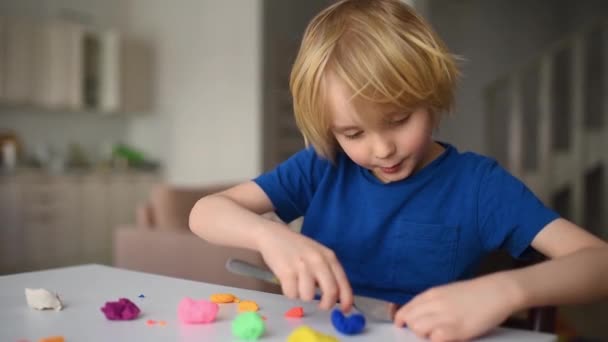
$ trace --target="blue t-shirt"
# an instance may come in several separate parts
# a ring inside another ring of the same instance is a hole
[[[489,158],[473,153],[459,153],[452,145],[444,144],[445,150],[440,156],[413,175],[401,181],[384,184],[368,170],[354,163],[343,153],[338,153],[334,164],[318,156],[312,148],[302,150],[273,170],[260,176],[254,180],[265,192],[272,202],[278,216],[287,222],[304,215],[302,233],[333,250],[344,268],[355,293],[387,300],[396,303],[405,303],[419,293],[431,287],[471,277],[484,255],[493,250],[506,249],[513,257],[520,257],[540,230],[559,215],[544,206],[526,186]]]

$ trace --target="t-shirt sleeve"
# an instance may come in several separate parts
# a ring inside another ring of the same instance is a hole
[[[313,196],[319,180],[324,168],[328,165],[329,161],[320,159],[312,148],[307,148],[295,154],[287,160],[279,165],[274,169],[257,177],[253,181],[260,186],[270,199],[275,209],[276,214],[285,222],[290,222],[299,217],[304,215]]]
[[[505,249],[515,258],[522,257],[529,247],[535,236],[549,223],[559,217],[557,213],[547,207],[519,180],[505,170],[495,161],[489,161],[483,171],[478,196],[478,223],[484,248],[488,251],[499,249]]]

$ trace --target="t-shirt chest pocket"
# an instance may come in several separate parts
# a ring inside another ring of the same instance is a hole
[[[396,229],[391,230],[389,247],[391,256],[390,279],[394,286],[416,292],[422,291],[430,287],[450,282],[454,279],[456,256],[459,232],[457,227],[436,224],[416,223],[402,221],[396,223]]]
[[[354,287],[366,287],[378,289],[400,290],[414,295],[430,287],[454,281],[459,232],[459,228],[438,224],[414,223],[401,220],[396,220],[388,227],[382,237],[372,238],[362,238],[354,234],[342,234],[343,239],[335,239],[332,244],[328,244],[336,253],[342,262],[351,282]]]

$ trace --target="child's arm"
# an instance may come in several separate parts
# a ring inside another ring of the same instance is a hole
[[[531,243],[534,248],[553,260],[511,272],[510,276],[521,290],[522,294],[522,308],[537,306],[567,304],[584,302],[608,296],[608,244],[565,219],[557,219],[545,227],[535,238]]]
[[[261,214],[274,211],[272,202],[261,188],[253,182],[246,182],[218,194],[207,196],[197,202],[191,212],[189,222],[191,230],[203,239],[216,244],[252,249],[259,251],[270,268],[279,278],[284,294],[291,298],[299,298],[303,300],[313,300],[317,283],[323,293],[320,306],[325,309],[333,307],[339,298],[343,310],[348,311],[352,305],[352,292],[344,270],[331,250],[315,241],[288,229],[286,225],[264,218]]]
[[[502,322],[512,313],[522,309],[537,306],[578,303],[608,296],[608,244],[590,234],[567,220],[557,219],[546,226],[535,238],[532,243],[533,247],[550,258],[550,260],[525,268],[497,273],[470,280],[433,288],[421,294],[396,312],[395,323],[400,326],[406,324],[418,335],[437,340],[468,339],[484,333]]]

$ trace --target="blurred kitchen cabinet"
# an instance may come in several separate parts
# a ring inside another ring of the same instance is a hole
[[[55,229],[55,246],[56,250],[55,254],[57,267],[79,264],[83,254],[82,245],[83,226],[81,221],[82,211],[82,196],[81,196],[83,181],[82,176],[74,175],[57,179],[54,190],[57,197],[57,204],[54,205],[55,217],[54,225]]]
[[[120,51],[120,36],[115,32],[111,30],[103,31],[91,31],[86,34],[82,43],[82,50],[83,66],[82,73],[83,105],[84,109],[93,110],[105,114],[112,114],[117,112],[120,108],[120,74],[121,70]]]
[[[81,232],[79,219],[80,211],[79,180],[77,176],[55,176],[32,174],[22,177],[22,212],[24,243],[25,264],[28,269],[37,269],[70,265],[80,260],[81,248],[80,238]]]
[[[120,223],[133,222],[135,209],[138,202],[158,180],[156,174],[134,172],[99,174],[83,174],[51,175],[35,172],[31,172],[10,176],[0,177],[0,260],[0,274],[41,269],[87,263],[111,264],[112,230]]]
[[[82,25],[60,20],[43,21],[36,25],[34,42],[35,56],[33,63],[33,79],[32,104],[38,107],[49,109],[78,110],[83,106],[82,96],[83,92],[82,81],[83,60],[82,56],[82,42],[86,31]]]
[[[5,105],[27,107],[50,111],[85,111],[105,114],[150,112],[152,108],[154,76],[154,55],[150,44],[123,36],[114,29],[104,28],[97,28],[63,18],[34,18],[5,16],[0,18],[0,103]]]
[[[99,86],[98,91],[99,97],[99,101],[96,107],[101,113],[115,113],[121,109],[121,73],[123,68],[121,58],[121,38],[117,32],[109,30],[98,33],[100,43],[99,66]]]
[[[0,16],[0,102],[5,102],[5,86],[4,84],[6,76],[5,66],[6,52],[6,45],[5,47],[6,39],[6,20]]]
[[[113,227],[110,223],[110,215],[108,215],[110,206],[108,192],[109,185],[111,182],[111,177],[96,175],[91,175],[86,177],[82,185],[81,218],[80,224],[82,228],[82,248],[83,252],[82,259],[83,263],[110,263],[111,249],[111,234]]]
[[[135,221],[135,209],[128,204],[135,203],[134,196],[134,188],[133,186],[134,182],[133,175],[127,174],[125,175],[120,175],[114,178],[112,182],[108,186],[109,206],[108,210],[110,221],[110,226],[114,227],[120,224],[130,223]]]
[[[152,44],[146,41],[135,39],[128,37],[123,37],[121,44],[121,110],[127,113],[142,113],[151,112],[155,106],[154,102],[155,96],[155,84],[156,56]]]
[[[91,175],[86,177],[82,184],[81,217],[83,254],[82,259],[86,262],[93,262],[107,264],[111,264],[112,248],[112,233],[114,228],[121,224],[131,223],[135,221],[135,207],[146,199],[151,188],[158,182],[157,174],[135,173],[124,173],[126,174],[102,175]]]
[[[158,175],[154,173],[149,173],[143,174],[136,178],[134,185],[135,196],[134,194],[134,203],[140,204],[144,203],[148,201],[150,197],[150,190],[158,184],[159,180]]]
[[[23,262],[22,258],[23,254],[23,245],[22,224],[20,208],[21,196],[19,187],[16,183],[0,177],[0,274],[5,273],[13,273],[22,268]]]
[[[23,224],[22,229],[22,233],[24,237],[23,246],[23,252],[24,266],[27,271],[36,268],[45,268],[52,267],[54,263],[55,241],[55,214],[52,207],[57,200],[53,190],[53,186],[52,179],[47,176],[38,177],[29,174],[19,177],[19,185],[21,189],[22,199],[19,204],[21,213],[21,217]]]
[[[3,17],[4,25],[4,39],[0,44],[4,55],[2,68],[4,76],[3,89],[4,87],[3,96],[5,102],[12,105],[23,105],[29,103],[32,92],[34,56],[35,26],[32,19],[12,17]]]

